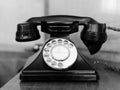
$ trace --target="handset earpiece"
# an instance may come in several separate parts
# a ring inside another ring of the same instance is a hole
[[[88,49],[91,55],[92,55],[98,52],[100,49],[102,45],[107,39],[106,28],[106,24],[94,23],[96,24],[88,24],[84,26],[84,28],[81,33],[81,39]]]
[[[39,32],[37,28],[37,24],[35,23],[31,23],[25,22],[27,23],[22,23],[17,25],[16,39],[16,41],[20,42],[31,41],[36,40],[40,38],[40,36]]]

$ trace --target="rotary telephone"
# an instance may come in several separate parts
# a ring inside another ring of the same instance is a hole
[[[45,81],[97,81],[99,80],[99,76],[96,70],[95,70],[87,63],[86,59],[77,49],[74,42],[70,40],[69,35],[73,33],[75,33],[79,31],[79,26],[83,26],[83,29],[80,36],[81,39],[88,49],[91,55],[97,53],[100,49],[102,45],[106,40],[107,39],[106,28],[106,24],[97,22],[97,21],[90,17],[68,16],[70,15],[51,15],[53,16],[34,17],[29,19],[24,23],[22,23],[18,24],[17,28],[16,37],[16,41],[23,42],[36,40],[40,38],[40,35],[37,26],[41,25],[41,30],[42,32],[50,34],[50,39],[46,41],[42,48],[41,52],[39,54],[33,62],[28,66],[24,69],[22,71],[20,75],[20,78],[22,82],[31,82],[36,81],[34,82]]]

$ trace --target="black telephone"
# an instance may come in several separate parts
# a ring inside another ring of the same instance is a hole
[[[16,35],[16,41],[22,42],[36,40],[40,38],[39,32],[37,28],[37,26],[41,25],[41,31],[50,34],[50,39],[46,41],[41,51],[35,60],[27,67],[23,70],[20,76],[21,81],[25,82],[40,81],[97,81],[99,80],[99,76],[97,72],[91,67],[77,50],[77,48],[74,43],[70,40],[69,35],[73,33],[78,32],[79,28],[80,25],[84,26],[82,31],[81,32],[81,39],[83,42],[87,47],[90,53],[90,54],[94,54],[98,52],[100,49],[102,45],[106,40],[107,39],[106,28],[106,24],[102,23],[100,23],[89,17],[70,16],[68,15],[51,15],[53,16],[35,17],[29,19],[24,23],[18,24]]]

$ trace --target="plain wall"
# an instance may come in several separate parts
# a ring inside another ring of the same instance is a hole
[[[49,0],[49,15],[69,15],[86,16],[91,17],[96,20],[102,23],[106,23],[108,25],[120,28],[120,4],[119,6],[120,0]],[[107,30],[108,37],[106,42],[103,45],[101,49],[101,52],[99,52],[96,54],[92,56],[91,56],[87,50],[84,53],[90,57],[92,58],[96,58],[104,60],[119,61],[120,61],[120,34],[119,32],[115,32],[113,31]],[[80,26],[80,32],[75,34],[71,35],[71,37],[77,45],[78,46],[85,49],[87,48],[85,46],[80,39],[80,33],[82,28]]]
[[[15,75],[18,73],[19,69],[23,67],[29,56],[30,57],[34,53],[36,53],[32,51],[32,49],[35,43],[43,43],[44,41],[44,35],[45,34],[41,33],[41,39],[36,41],[28,42],[16,42],[15,40],[15,36],[17,29],[17,25],[18,23],[22,23],[26,21],[28,19],[32,17],[37,17],[42,16],[48,13],[45,10],[45,0],[0,0],[0,87],[7,82]]]
[[[15,34],[17,30],[17,24],[20,23],[24,22],[28,19],[32,17],[36,17],[43,16],[45,13],[44,8],[44,6],[45,8],[44,3],[45,5],[44,0],[0,0],[0,44],[6,44],[15,45],[30,46],[37,42],[35,41],[33,42],[20,43],[15,41]],[[39,40],[36,41],[38,42],[43,43],[44,39],[44,36],[42,32],[41,34],[42,38]]]

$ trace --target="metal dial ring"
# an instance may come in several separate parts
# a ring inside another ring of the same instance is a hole
[[[77,56],[77,50],[74,44],[70,41],[66,39],[61,38],[57,38],[52,40],[51,40],[47,42],[45,46],[43,48],[43,58],[46,64],[50,67],[54,69],[60,70],[62,69],[66,69],[71,66],[73,65],[76,60]]]

